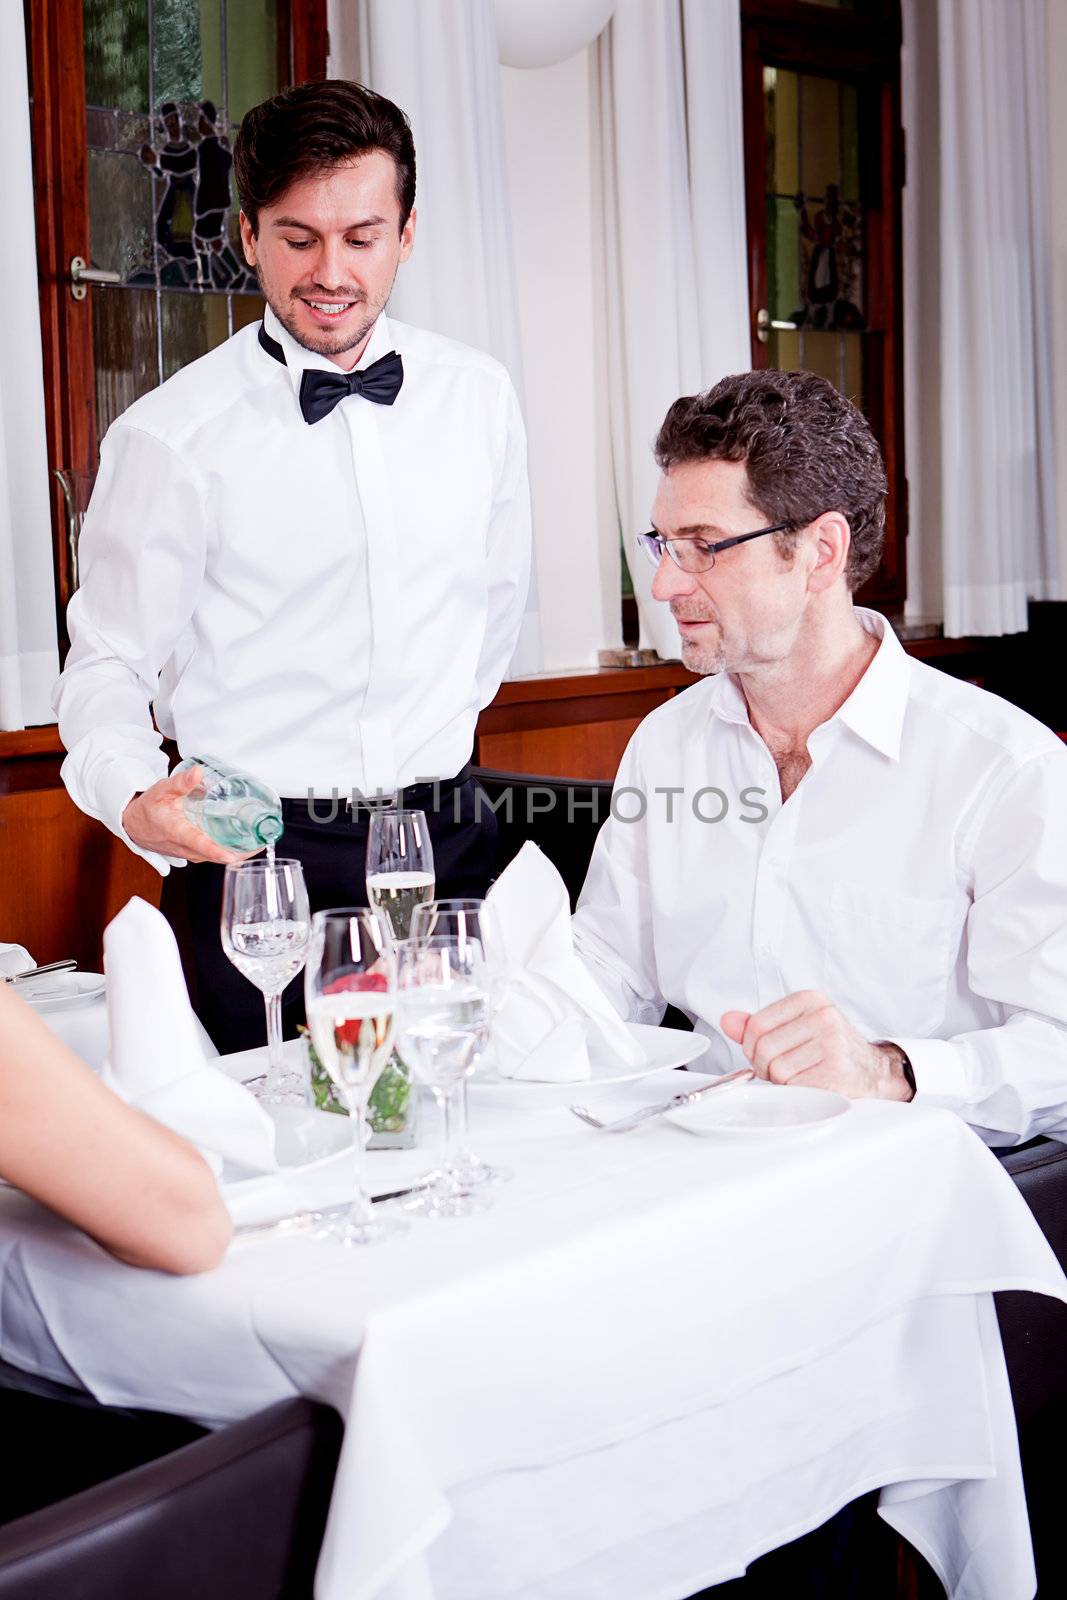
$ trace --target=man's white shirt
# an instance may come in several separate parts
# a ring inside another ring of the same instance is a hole
[[[211,755],[254,774],[284,796],[388,792],[422,779],[450,778],[469,760],[478,710],[493,698],[513,654],[523,617],[530,565],[530,520],[524,429],[506,370],[483,353],[380,316],[359,367],[396,348],[404,359],[404,384],[392,407],[350,397],[311,427],[297,406],[303,369],[339,370],[292,339],[267,308],[264,325],[286,355],[282,366],[258,342],[258,324],[245,329],[138,401],[109,429],[80,546],[82,585],[68,609],[71,650],[53,699],[65,747],[64,781],[78,805],[125,839],[120,817],[131,796],[166,775],[167,763],[148,709],[184,755]],[[141,851],[163,871],[166,860]]]
[[[739,685],[727,673],[707,678],[653,712],[634,734],[617,775],[612,817],[601,830],[574,922],[577,948],[624,1017],[656,1022],[669,1001],[710,1038],[709,1071],[744,1064],[740,1049],[721,1034],[718,1020],[728,1008],[753,1012],[795,991],[819,989],[871,1040],[893,1039],[909,1054],[922,1102],[954,1108],[994,1144],[1067,1128],[1067,748],[1043,725],[994,696],[908,658],[883,617],[858,609],[860,622],[882,642],[862,679],[841,709],[809,738],[810,770],[784,805],[773,757],[752,726]]]

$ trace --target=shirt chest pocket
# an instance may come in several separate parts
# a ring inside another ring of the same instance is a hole
[[[824,992],[868,1036],[892,1035],[935,1036],[943,1019],[958,952],[964,909],[951,899],[905,895],[889,889],[839,880],[833,883],[828,900],[822,958]]]

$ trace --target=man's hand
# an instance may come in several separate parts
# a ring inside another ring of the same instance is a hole
[[[129,837],[141,848],[158,854],[193,862],[209,861],[220,864],[231,864],[247,859],[258,852],[243,853],[225,849],[189,821],[182,807],[182,798],[198,786],[202,779],[201,768],[195,767],[160,780],[130,801],[122,814],[122,825]]]
[[[752,1014],[727,1010],[720,1021],[727,1038],[739,1043],[757,1075],[773,1083],[822,1088],[853,1097],[908,1101],[913,1096],[902,1069],[903,1053],[891,1044],[873,1044],[864,1039],[831,1001],[817,991],[799,991]]]

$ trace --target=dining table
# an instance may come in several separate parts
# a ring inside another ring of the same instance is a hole
[[[567,1109],[578,1098],[605,1117],[658,1100],[702,1076],[662,1070],[636,1082],[594,1089],[514,1083],[470,1084],[471,1136],[479,1155],[512,1171],[482,1215],[456,1219],[421,1217],[389,1243],[347,1250],[304,1229],[243,1224],[217,1270],[183,1279],[130,1268],[11,1188],[0,1190],[0,1355],[26,1372],[83,1386],[102,1402],[180,1413],[216,1427],[300,1394],[337,1408],[346,1427],[316,1579],[318,1600],[679,1600],[740,1574],[753,1559],[821,1524],[848,1502],[878,1489],[880,1514],[925,1556],[954,1600],[1031,1600],[1035,1579],[1012,1405],[993,1300],[995,1290],[1022,1289],[1067,1300],[1067,1281],[1021,1196],[993,1154],[955,1113],[935,1107],[855,1100],[844,1114],[811,1125],[739,1129],[682,1114],[621,1134],[598,1133]],[[433,1106],[424,1105],[419,1147],[368,1152],[365,1177],[375,1194],[406,1188],[433,1162]],[[261,1051],[215,1063],[244,1081],[263,1069]],[[330,1167],[339,1199],[354,1182],[353,1157],[341,1150]]]

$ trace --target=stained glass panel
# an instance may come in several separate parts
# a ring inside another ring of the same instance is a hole
[[[840,153],[840,94],[838,80],[801,73],[799,77],[798,118],[800,151],[801,187],[806,196],[824,195],[828,185],[840,183],[841,170]]]
[[[849,398],[862,409],[864,404],[863,389],[863,335],[856,333],[847,333],[839,336],[841,341],[844,371],[840,386]]]
[[[250,106],[277,91],[285,79],[276,0],[84,0],[91,266],[120,274],[121,285],[93,288],[94,323],[101,359],[98,400],[101,429],[134,398],[263,313],[255,277],[243,261],[232,181],[232,143],[237,124]]]
[[[153,105],[158,108],[169,102],[196,102],[204,97],[222,100],[221,46],[220,41],[221,21],[220,0],[148,0],[152,23]],[[205,54],[208,62],[210,82],[205,81]]]
[[[228,335],[225,298],[201,295],[163,294],[161,298],[161,341],[164,379],[171,376],[182,367],[207,352],[215,344],[222,342]]]
[[[794,200],[775,196],[770,199],[768,210],[768,239],[767,243],[769,308],[772,318],[794,321],[803,316],[803,301],[800,276],[801,250],[801,230],[800,213]]]
[[[90,148],[88,155],[88,182],[91,262],[94,267],[119,273],[125,282],[154,283],[153,246],[152,186],[140,162],[134,156]]]
[[[226,0],[225,14],[227,79],[226,107],[229,121],[235,128],[249,109],[275,92],[279,86],[278,67],[279,50],[277,0]]]
[[[89,105],[145,112],[149,105],[149,10],[145,0],[84,0],[84,53],[86,96]]]
[[[231,296],[233,332],[252,323],[260,321],[263,315],[263,302],[261,297],[257,295],[236,295]]]
[[[767,158],[768,307],[771,316],[819,331],[858,331],[865,326],[863,279],[863,215],[860,194],[860,120],[856,85],[845,80],[767,67],[763,75]]]
[[[112,421],[140,396],[155,387],[160,380],[157,350],[157,297],[155,291],[127,290],[93,291],[91,297],[96,377],[97,434],[101,439]]]
[[[803,369],[819,372],[861,405],[863,400],[864,354],[863,216],[860,193],[861,140],[858,91],[855,82],[767,66],[764,71],[764,101],[767,148],[767,306],[772,319],[796,323],[797,331],[773,330],[767,351],[771,365],[787,370]]]
[[[800,352],[801,333],[773,330],[770,334],[768,347],[769,365],[773,368],[785,371],[794,371],[804,368]]]

